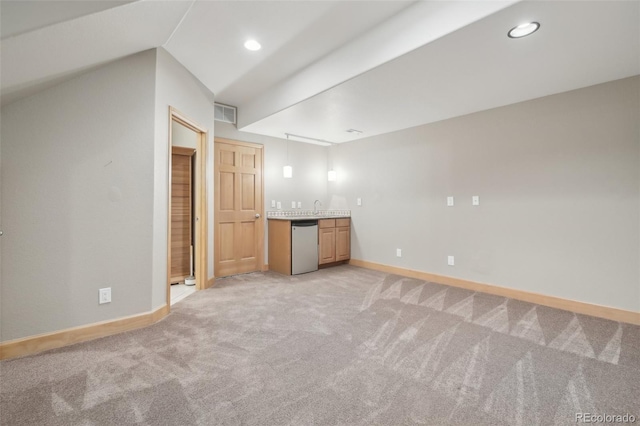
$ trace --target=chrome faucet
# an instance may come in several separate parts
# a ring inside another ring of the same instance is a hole
[[[313,210],[314,215],[317,215],[319,213],[317,205],[318,203],[321,207],[322,206],[321,202],[319,200],[315,200],[314,203],[314,212]]]

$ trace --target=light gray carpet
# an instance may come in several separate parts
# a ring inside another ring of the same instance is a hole
[[[408,424],[447,425],[575,425],[576,413],[640,415],[640,327],[632,326],[516,301],[349,266],[342,266],[290,278],[273,273],[258,273],[217,280],[217,287],[196,293],[173,307],[170,316],[154,326],[37,355],[1,362],[0,415],[2,425],[242,425],[397,425]]]

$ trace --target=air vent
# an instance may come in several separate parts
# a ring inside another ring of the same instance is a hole
[[[234,107],[221,104],[215,103],[214,107],[215,109],[214,117],[215,121],[219,121],[234,124],[236,124],[237,107]]]

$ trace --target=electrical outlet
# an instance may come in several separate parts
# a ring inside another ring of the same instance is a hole
[[[298,201],[297,204],[297,208],[300,209],[302,208],[302,202]]]
[[[479,196],[472,196],[472,205],[474,206],[478,206],[479,204]]]
[[[276,202],[275,200],[271,200],[271,208],[275,208],[276,206]]]
[[[454,197],[452,196],[448,196],[447,199],[447,206],[454,206]]]
[[[99,289],[99,304],[103,304],[110,303],[111,301],[111,288],[109,287],[110,288],[105,288]]]
[[[277,204],[277,207],[275,207],[279,210],[283,209],[282,208],[281,202],[278,201],[276,204]]]
[[[357,206],[362,206],[362,200],[361,198],[357,198]]]
[[[292,209],[295,209],[296,207],[296,202],[294,201],[292,201],[291,204]]]
[[[455,264],[454,260],[454,256],[448,256],[448,265],[450,266],[454,266]]]
[[[397,248],[396,251],[396,256],[398,257],[402,257],[402,250],[399,248]]]

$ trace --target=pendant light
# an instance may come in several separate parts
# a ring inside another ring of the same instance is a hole
[[[287,140],[287,163],[288,164],[283,167],[283,177],[286,178],[292,178],[292,167],[289,163],[289,136],[290,135],[286,134]]]

